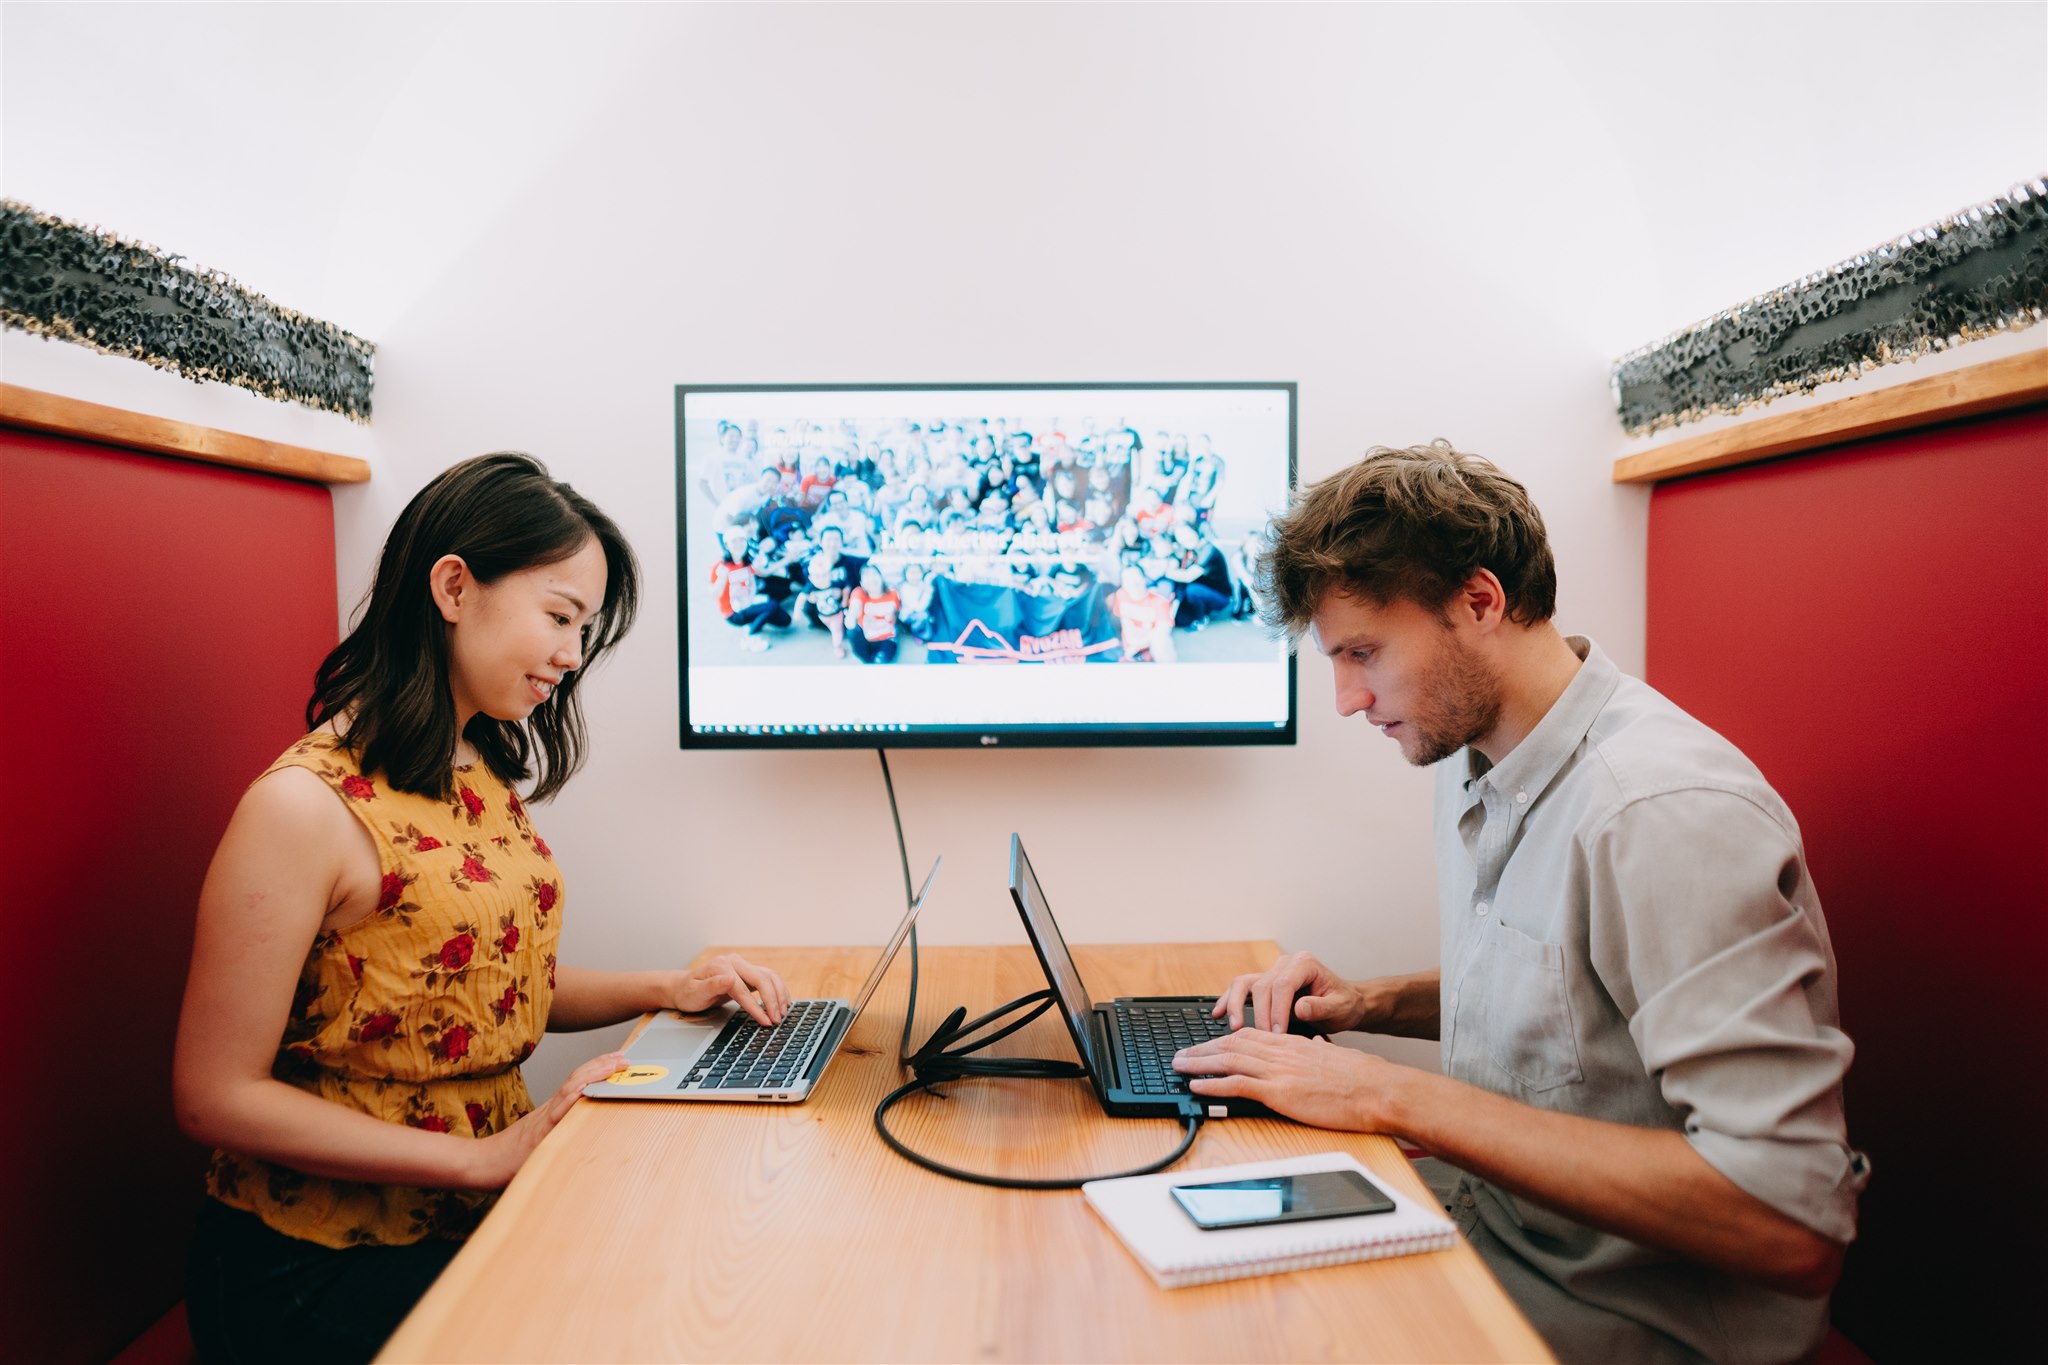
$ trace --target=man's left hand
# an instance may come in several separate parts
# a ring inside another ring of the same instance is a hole
[[[1389,1132],[1389,1092],[1416,1072],[1373,1055],[1330,1043],[1325,1038],[1243,1029],[1180,1051],[1173,1060],[1176,1070],[1190,1077],[1190,1090],[1199,1096],[1241,1097],[1257,1101],[1286,1116],[1321,1128]]]

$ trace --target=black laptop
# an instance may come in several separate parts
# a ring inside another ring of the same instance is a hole
[[[1216,997],[1129,997],[1093,1004],[1062,937],[1018,836],[1012,835],[1008,886],[1089,1078],[1106,1113],[1117,1116],[1177,1117],[1190,1112],[1212,1117],[1274,1116],[1267,1106],[1245,1099],[1193,1095],[1170,1061],[1179,1049],[1230,1032],[1228,1021],[1210,1015]],[[1252,1022],[1248,1003],[1244,1022]]]

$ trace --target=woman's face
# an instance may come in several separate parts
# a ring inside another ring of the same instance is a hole
[[[479,712],[504,722],[522,720],[551,699],[564,678],[583,663],[583,631],[604,604],[608,570],[602,547],[593,536],[569,559],[508,574],[491,585],[479,584],[464,568],[453,600],[436,591],[449,630],[450,681],[459,727]],[[434,573],[437,590],[442,586],[443,560]]]

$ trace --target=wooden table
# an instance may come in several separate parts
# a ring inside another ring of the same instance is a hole
[[[712,1360],[921,1361],[1548,1361],[1545,1348],[1470,1247],[1170,1291],[1158,1289],[1076,1191],[1028,1192],[978,1187],[932,1175],[889,1152],[871,1129],[874,1104],[903,1079],[894,1060],[908,988],[907,954],[899,960],[809,1102],[796,1106],[582,1101],[543,1143],[483,1225],[382,1352],[383,1362]],[[1113,1173],[1165,1155],[1181,1135],[1176,1123],[1105,1117],[1084,1080],[966,1080],[947,1099],[913,1095],[890,1113],[891,1128],[912,1147],[953,1165],[1020,1176]],[[1094,996],[1214,991],[1238,972],[1264,968],[1279,950],[1269,942],[1075,948],[1076,958]],[[1428,1197],[1394,1144],[1384,1137],[1337,1134],[1271,1119],[1208,1122],[1178,1170],[1342,1149],[1352,1152],[1381,1180]],[[1045,984],[1030,949],[1022,947],[924,949],[916,1042],[957,1003],[974,1014]],[[775,965],[798,995],[850,997],[875,949],[739,948],[750,959]],[[1065,1029],[1049,1014],[999,1047],[1000,1054],[1072,1057]]]

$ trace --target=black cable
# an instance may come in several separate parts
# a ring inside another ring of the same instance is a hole
[[[1039,1179],[1005,1177],[952,1167],[912,1150],[888,1130],[885,1115],[898,1101],[921,1090],[948,1099],[936,1085],[973,1077],[1042,1078],[1085,1078],[1089,1072],[1078,1063],[1023,1057],[971,1058],[973,1054],[1029,1025],[1055,1003],[1054,992],[1042,988],[963,1024],[965,1007],[956,1008],[909,1061],[914,1077],[883,1098],[874,1112],[874,1126],[885,1143],[897,1154],[926,1170],[971,1183],[1000,1188],[1039,1190],[1077,1189],[1089,1181],[1147,1174],[1170,1167],[1189,1151],[1203,1119],[1192,1106],[1181,1115],[1187,1126],[1181,1142],[1163,1159],[1132,1170],[1105,1175]],[[1021,1009],[1024,1014],[978,1040],[971,1035]]]
[[[1089,1073],[1082,1064],[1038,1058],[969,1058],[1034,1021],[1055,1003],[1054,991],[1043,988],[964,1023],[965,1008],[957,1006],[915,1055],[908,1050],[916,1012],[919,969],[917,926],[913,924],[909,936],[911,976],[905,1020],[899,1047],[899,1065],[911,1068],[914,1077],[881,1100],[874,1113],[874,1124],[883,1141],[900,1156],[925,1169],[966,1182],[1001,1188],[1044,1190],[1076,1189],[1089,1181],[1153,1173],[1176,1163],[1190,1148],[1204,1119],[1198,1107],[1190,1104],[1181,1115],[1187,1126],[1181,1141],[1168,1156],[1150,1165],[1110,1175],[1047,1179],[1012,1178],[967,1171],[940,1163],[908,1148],[887,1129],[885,1115],[899,1100],[921,1091],[949,1099],[936,1085],[973,1077],[1046,1078],[1086,1078]],[[915,901],[906,844],[885,748],[877,749],[899,847],[907,905]],[[1025,1014],[982,1038],[972,1039],[976,1031],[1030,1005]]]
[[[899,847],[906,897],[906,910],[916,899],[899,810],[885,749],[878,746],[877,751]],[[908,943],[910,955],[911,975],[905,1021],[899,1044],[899,1066],[909,1066],[909,1047],[916,1007],[919,972],[918,938],[916,924],[912,923]]]

